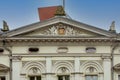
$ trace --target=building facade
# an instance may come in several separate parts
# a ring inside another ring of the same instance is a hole
[[[114,26],[115,28],[114,21],[111,25],[109,31],[98,28],[90,25],[73,20],[65,16],[58,15],[49,19],[32,24],[18,28],[14,30],[3,32],[0,35],[0,80],[53,80],[120,80],[120,45],[119,47],[120,41],[120,37],[118,33],[115,33],[115,31]]]

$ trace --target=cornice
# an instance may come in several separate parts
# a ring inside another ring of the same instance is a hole
[[[51,36],[53,37],[49,36],[42,36],[40,37],[14,37],[6,38],[7,41],[14,42],[24,42],[22,41],[26,42],[30,41],[31,42],[35,41],[36,42],[112,42],[116,40],[114,38],[100,37],[86,37],[72,36]]]
[[[29,57],[101,57],[102,59],[103,55],[102,56],[103,53],[92,53],[94,54],[89,53],[91,54],[85,53],[46,53],[38,54],[40,53],[35,54],[31,54],[25,53],[27,54],[11,54],[14,56]],[[108,55],[110,58],[110,54],[109,53],[105,53],[104,54]]]

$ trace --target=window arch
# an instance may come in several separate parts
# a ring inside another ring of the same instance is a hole
[[[39,62],[29,62],[25,64],[22,69],[21,74],[25,76],[27,76],[28,80],[41,80],[41,77],[42,73],[45,73],[45,65],[43,63]]]
[[[80,72],[84,74],[83,75],[85,79],[86,80],[100,80],[99,77],[100,79],[99,75],[102,75],[101,78],[102,76],[103,78],[103,74],[100,73],[103,73],[103,67],[96,61],[87,61],[83,63],[80,67]]]
[[[29,71],[33,68],[37,68],[37,71],[38,69],[41,73],[45,73],[45,65],[43,63],[39,62],[27,62],[23,67],[21,73],[22,74],[28,74]]]
[[[73,64],[71,62],[67,61],[57,61],[54,65],[53,70],[52,68],[52,72],[56,74],[56,76],[57,80],[70,80],[71,71],[72,73],[73,71]]]
[[[98,73],[102,73],[103,71],[103,67],[96,61],[87,61],[83,63],[80,67],[80,72],[84,73],[85,72],[87,68],[92,67],[94,67],[97,71]]]
[[[53,66],[52,71],[53,73],[57,73],[58,69],[62,67],[66,67],[69,71],[70,73],[73,72],[73,64],[71,62],[67,61],[57,61]]]

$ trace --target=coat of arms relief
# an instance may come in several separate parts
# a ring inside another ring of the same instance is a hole
[[[69,25],[65,25],[60,23],[60,24],[50,26],[50,27],[47,28],[49,29],[44,30],[44,34],[47,35],[60,36],[75,36],[82,35],[80,36],[85,35],[86,35],[86,32],[82,31],[84,30],[81,30]]]

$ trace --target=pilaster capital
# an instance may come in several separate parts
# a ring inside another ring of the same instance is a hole
[[[12,60],[15,61],[19,61],[23,58],[20,56],[12,56]]]
[[[103,54],[102,57],[102,59],[107,60],[111,60],[112,56],[109,54]]]

